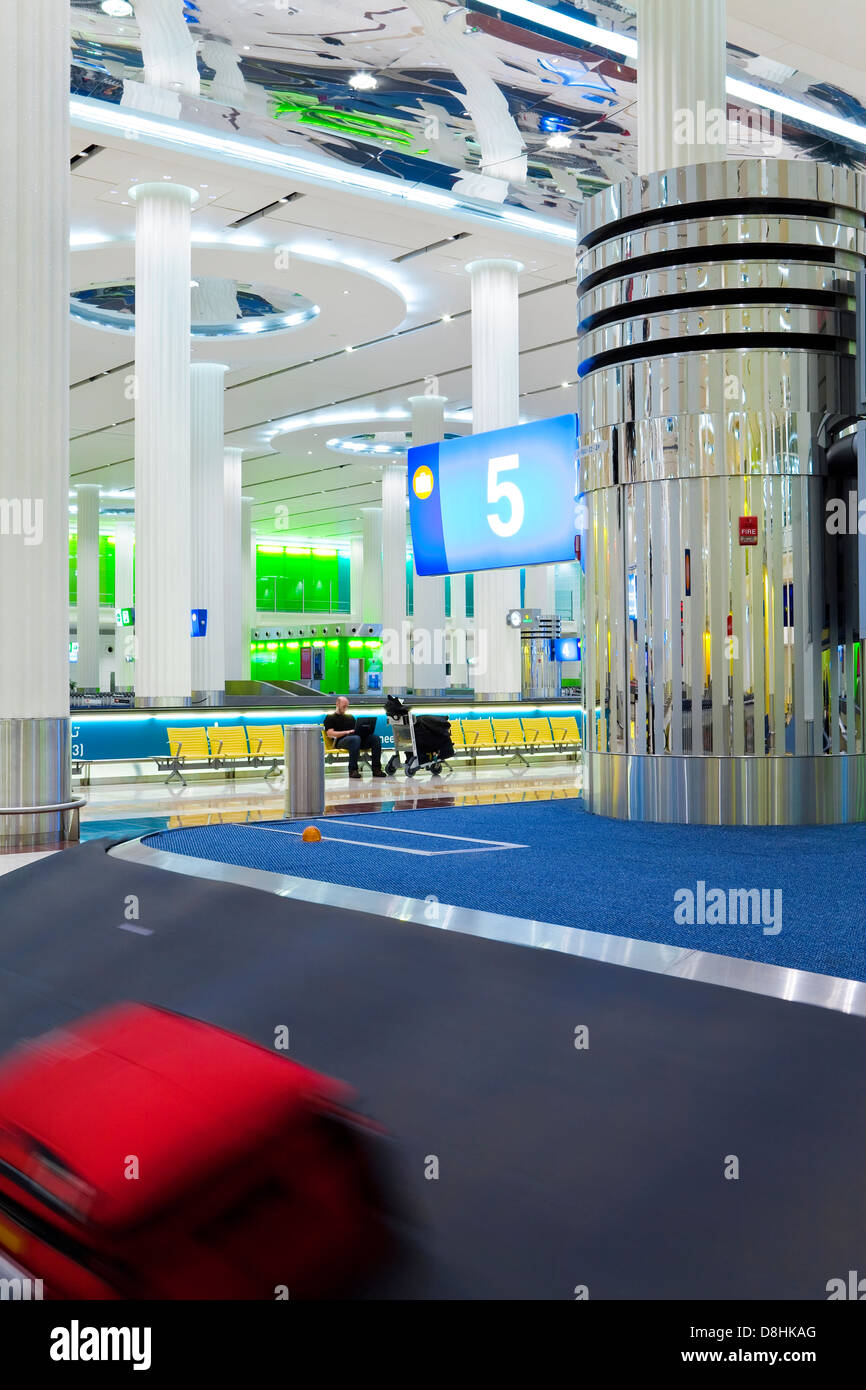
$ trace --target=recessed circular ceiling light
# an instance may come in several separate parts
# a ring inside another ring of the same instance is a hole
[[[368,72],[359,72],[352,75],[349,80],[349,86],[356,90],[366,91],[376,89],[378,85],[377,79],[373,75]]]
[[[547,148],[554,150],[565,150],[571,148],[571,140],[569,136],[560,132],[551,135],[546,142]]]
[[[103,12],[110,17],[119,18],[130,16],[133,12],[133,7],[129,0],[102,0],[100,7]]]

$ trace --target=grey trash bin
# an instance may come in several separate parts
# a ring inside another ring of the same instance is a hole
[[[323,816],[325,806],[324,749],[321,726],[311,724],[285,726],[285,759],[286,769],[285,816],[292,819]]]

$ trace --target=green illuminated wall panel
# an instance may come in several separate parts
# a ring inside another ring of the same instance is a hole
[[[101,535],[99,539],[99,578],[100,606],[115,607],[115,538]],[[71,534],[69,540],[69,601],[71,606],[77,605],[77,534]]]
[[[311,641],[296,640],[260,641],[251,644],[251,679],[265,681],[297,681],[301,679],[301,652],[303,647],[322,652],[323,672],[320,687],[323,694],[349,693],[349,661],[353,658],[364,658],[368,669],[377,662],[380,643],[377,639],[354,639],[341,636],[337,638],[316,640],[316,645]]]
[[[314,551],[267,545],[257,547],[256,564],[256,607],[258,612],[351,612],[350,559],[335,553],[317,555]]]

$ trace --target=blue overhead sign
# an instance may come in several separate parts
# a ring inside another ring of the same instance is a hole
[[[411,529],[416,571],[423,576],[559,562],[575,559],[577,472],[577,417],[573,414],[408,450],[408,482]]]

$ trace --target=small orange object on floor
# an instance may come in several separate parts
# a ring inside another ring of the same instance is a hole
[[[314,826],[307,826],[302,833],[302,840],[309,843],[322,841],[321,831]]]

